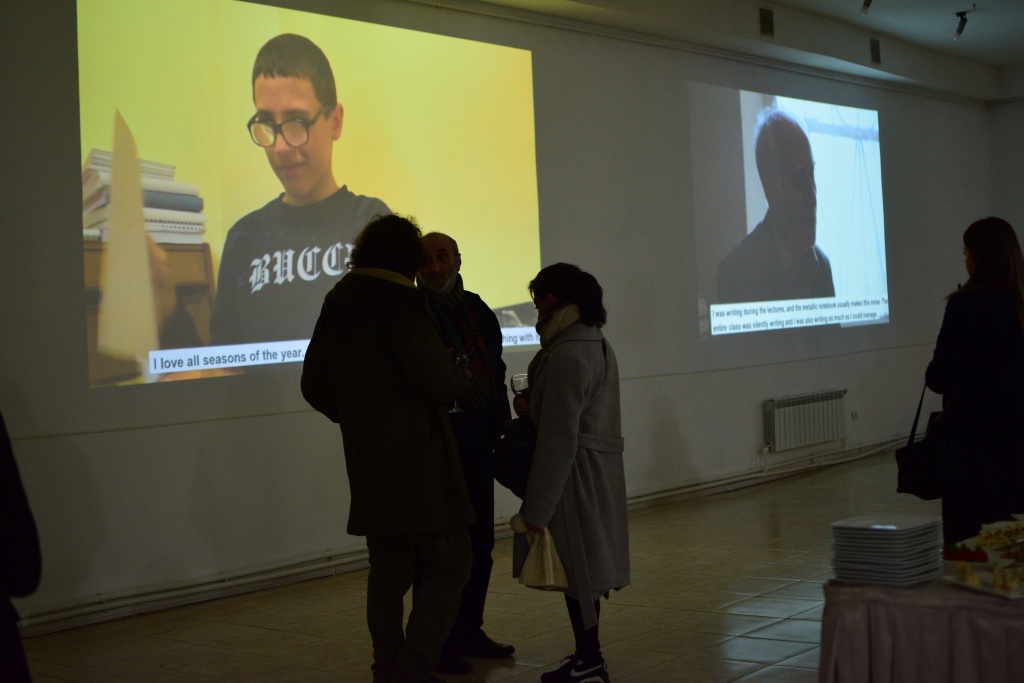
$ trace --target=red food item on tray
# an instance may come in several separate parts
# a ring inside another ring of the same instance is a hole
[[[962,561],[972,563],[983,563],[988,561],[988,557],[985,551],[979,548],[971,549],[963,543],[958,545],[946,545],[943,550],[943,558],[948,561]]]

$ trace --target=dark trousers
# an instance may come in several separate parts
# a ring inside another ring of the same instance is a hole
[[[18,617],[11,603],[5,598],[0,598],[0,680],[11,683],[28,683],[32,680],[23,649],[18,628]]]
[[[471,552],[467,531],[458,531],[398,536],[367,536],[370,567],[367,592],[367,620],[373,644],[373,669],[375,682],[413,683],[424,679],[432,672],[457,612],[462,589],[469,575]],[[403,631],[404,596],[412,584],[415,560],[420,560],[417,589],[414,595],[413,606]]]
[[[484,458],[471,462],[463,458],[463,467],[468,491],[476,520],[468,529],[472,552],[472,564],[469,578],[462,592],[462,601],[451,633],[455,639],[468,637],[482,628],[485,602],[493,565],[492,552],[494,548],[494,494],[493,463],[489,453]]]
[[[586,662],[595,662],[602,659],[599,638],[599,627],[596,625],[589,629],[584,628],[580,602],[566,594],[565,600],[573,630],[576,646],[575,655]],[[600,600],[596,600],[594,604],[596,615],[600,617]]]

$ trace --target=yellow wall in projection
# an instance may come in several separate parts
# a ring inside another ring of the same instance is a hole
[[[262,150],[251,142],[244,126],[253,113],[250,70],[257,51],[270,38],[281,33],[303,34],[323,49],[331,63],[345,115],[341,139],[335,144],[333,166],[336,180],[354,192],[381,198],[396,212],[415,216],[425,231],[447,231],[459,240],[466,283],[493,307],[528,301],[527,284],[540,267],[531,60],[529,51],[230,0],[78,0],[82,160],[92,148],[111,150],[114,112],[119,109],[134,135],[140,158],[175,165],[177,180],[199,185],[205,204],[209,241],[217,264],[227,231],[236,220],[282,192]]]

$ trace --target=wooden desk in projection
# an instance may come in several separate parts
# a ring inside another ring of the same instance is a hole
[[[210,343],[210,319],[215,295],[212,264],[209,245],[204,244],[159,244],[166,254],[168,270],[179,301],[192,318],[203,345]],[[101,298],[100,279],[102,265],[106,252],[106,244],[101,242],[84,242],[84,258],[89,381],[91,385],[98,385],[129,381],[140,377],[140,372],[135,361],[110,356],[99,352],[97,348],[98,315]]]

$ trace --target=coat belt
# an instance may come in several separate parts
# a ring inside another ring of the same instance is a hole
[[[582,433],[577,434],[577,444],[579,448],[610,453],[624,453],[624,437],[611,437],[594,434]]]

